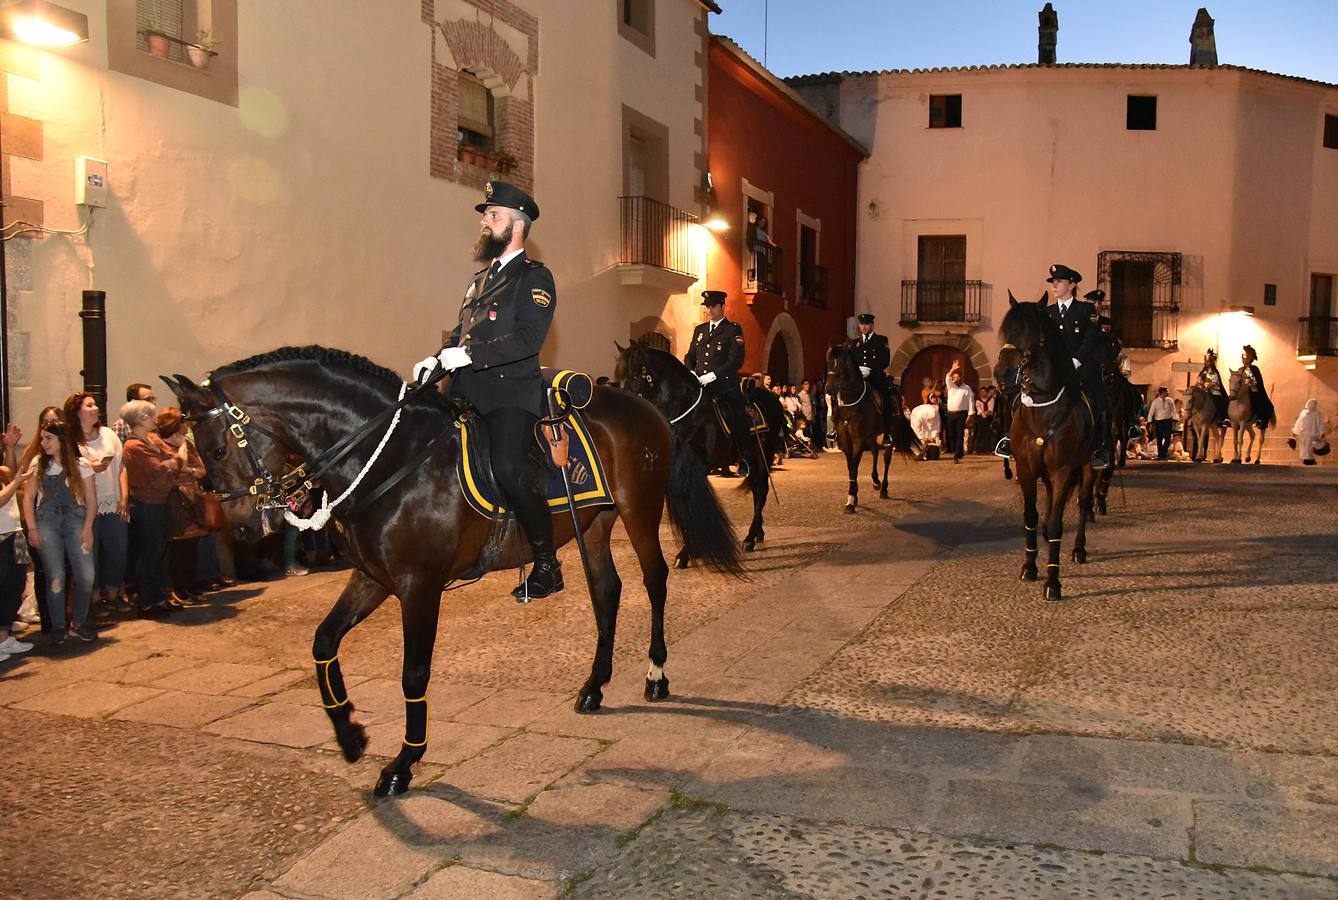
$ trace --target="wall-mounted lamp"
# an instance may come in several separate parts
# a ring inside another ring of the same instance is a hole
[[[1232,306],[1228,306],[1225,311],[1231,313],[1241,314],[1245,316],[1254,316],[1254,307],[1250,305],[1234,305]]]
[[[729,230],[730,226],[721,214],[717,213],[713,213],[708,215],[706,219],[702,223],[704,227],[714,232],[719,233]]]
[[[11,0],[0,5],[0,36],[31,46],[43,48],[62,48],[89,41],[88,20],[86,15],[43,0]]]

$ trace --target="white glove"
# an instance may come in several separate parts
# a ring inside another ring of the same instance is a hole
[[[717,380],[717,375],[711,371],[698,376],[699,383],[703,386],[709,385]]]
[[[415,383],[420,383],[436,369],[440,363],[436,356],[430,356],[415,364],[413,368],[413,379]]]
[[[862,377],[867,378],[871,375],[871,368],[867,366],[862,366],[862,365],[858,367]]]
[[[472,360],[467,348],[458,346],[444,349],[438,354],[437,358],[444,369],[451,371],[471,364]]]
[[[1071,358],[1075,369],[1080,368],[1082,364],[1081,361],[1076,358]]]

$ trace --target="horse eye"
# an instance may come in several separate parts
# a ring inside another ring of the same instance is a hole
[[[212,451],[211,455],[214,460],[222,460],[226,454],[226,447],[220,447]]]

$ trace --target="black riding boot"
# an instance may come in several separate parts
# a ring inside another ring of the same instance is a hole
[[[1095,447],[1091,455],[1090,464],[1092,468],[1097,470],[1109,468],[1110,464],[1110,453],[1109,449],[1111,429],[1109,409],[1104,405],[1096,411],[1094,441]]]
[[[527,578],[511,593],[517,602],[523,604],[547,597],[564,589],[564,585],[561,567],[554,552],[550,549],[546,552],[541,553],[537,551],[535,561]]]

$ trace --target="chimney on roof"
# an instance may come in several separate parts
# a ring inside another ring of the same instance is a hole
[[[1214,21],[1205,8],[1199,8],[1191,30],[1189,41],[1191,45],[1189,66],[1217,66],[1218,62],[1214,31]]]
[[[1054,64],[1056,60],[1057,33],[1059,28],[1057,13],[1048,1],[1038,15],[1039,25],[1038,64]]]

